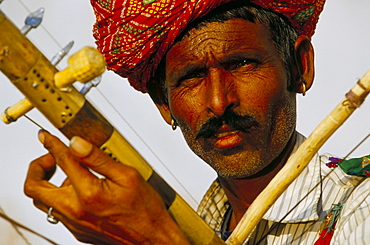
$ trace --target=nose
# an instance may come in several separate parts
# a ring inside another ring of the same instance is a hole
[[[239,106],[239,100],[237,94],[237,87],[235,81],[231,75],[226,71],[220,68],[211,68],[208,75],[207,82],[207,102],[208,100],[207,108],[208,112],[213,113],[217,117],[223,116],[226,110],[233,109]]]

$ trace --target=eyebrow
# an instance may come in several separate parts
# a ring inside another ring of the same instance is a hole
[[[261,54],[257,54],[256,52],[249,52],[246,50],[242,52],[237,52],[226,56],[219,61],[217,61],[217,64],[222,67],[226,66],[228,64],[239,61],[245,59],[263,60],[262,59]],[[176,75],[174,76],[175,80],[173,80],[177,83],[190,74],[195,73],[199,73],[206,72],[210,68],[205,64],[189,64],[187,65],[182,67],[174,73]]]
[[[260,54],[258,54],[254,52],[239,52],[237,53],[231,54],[222,59],[219,63],[221,66],[226,64],[245,59],[250,59],[259,60],[263,59]]]

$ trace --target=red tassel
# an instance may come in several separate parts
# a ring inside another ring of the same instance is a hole
[[[315,241],[314,245],[329,245],[333,236],[334,232],[334,230],[332,230],[329,232],[327,232],[327,229],[325,229],[321,231],[320,236],[316,242]]]

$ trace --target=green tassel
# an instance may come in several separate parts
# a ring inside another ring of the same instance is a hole
[[[363,177],[370,177],[370,155],[359,158],[355,158],[347,160],[343,160],[343,161],[339,163],[340,168],[346,173],[350,175],[353,175]]]

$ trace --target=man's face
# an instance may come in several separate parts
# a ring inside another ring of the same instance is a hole
[[[226,177],[239,178],[253,175],[265,167],[280,154],[289,140],[295,127],[295,94],[287,90],[288,81],[285,67],[271,39],[268,29],[260,24],[256,24],[240,19],[234,19],[221,23],[210,23],[199,29],[190,31],[190,35],[185,37],[171,48],[166,57],[166,83],[170,111],[181,129],[188,144],[193,151],[215,169],[220,176]]]

